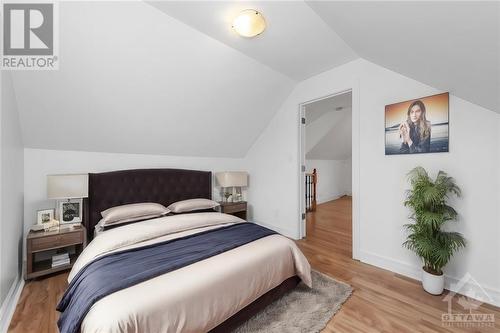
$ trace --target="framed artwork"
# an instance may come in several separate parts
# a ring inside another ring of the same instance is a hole
[[[449,152],[449,93],[439,94],[401,102],[385,106],[385,155],[407,154],[430,153]]]
[[[37,224],[39,225],[43,225],[45,226],[50,224],[51,225],[54,219],[54,213],[55,213],[54,209],[44,209],[46,210],[41,210],[37,211]]]
[[[68,200],[59,202],[58,209],[59,217],[61,225],[62,224],[77,223],[82,223],[82,211],[83,199],[70,199]]]

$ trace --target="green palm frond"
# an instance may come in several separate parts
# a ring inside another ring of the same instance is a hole
[[[418,166],[410,171],[408,174],[408,178],[409,178],[411,184],[413,185],[419,182],[429,180],[429,177],[426,171],[423,167]]]
[[[461,192],[460,188],[456,185],[454,178],[450,177],[444,172],[440,170],[436,178],[435,184],[441,189],[446,192],[446,196],[448,193],[452,193],[459,197],[461,196]]]
[[[423,211],[419,214],[419,218],[420,219],[416,220],[427,225],[433,228],[434,229],[439,229],[439,228],[445,221],[445,215],[440,212],[427,211]]]
[[[453,178],[448,176],[445,172],[439,171],[435,180],[431,179],[425,169],[421,167],[416,167],[408,173],[408,178],[412,188],[406,192],[406,199],[403,204],[410,208],[412,212],[409,218],[414,223],[405,224],[404,227],[408,233],[407,239],[403,244],[403,246],[414,252],[423,260],[426,267],[436,272],[441,272],[443,267],[447,264],[455,252],[466,246],[466,242],[464,238],[460,233],[442,231],[441,227],[450,221],[455,221],[458,215],[455,209],[446,203],[448,198],[452,195],[461,196],[461,191]]]

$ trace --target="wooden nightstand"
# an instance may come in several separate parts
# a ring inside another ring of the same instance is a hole
[[[80,225],[73,227],[67,226],[63,226],[53,231],[42,231],[36,232],[30,231],[26,240],[27,252],[26,279],[30,279],[65,270],[71,268],[79,254],[82,252],[86,245],[87,240],[86,235],[86,230],[84,226]],[[64,250],[70,253],[70,264],[52,268],[52,259],[51,252],[56,252],[53,250]],[[40,260],[35,261],[35,254],[43,258]],[[74,246],[74,253],[71,253],[69,248]]]
[[[243,201],[239,202],[219,202],[220,204],[220,212],[229,214],[234,215],[241,218],[245,220],[247,219],[247,202]]]

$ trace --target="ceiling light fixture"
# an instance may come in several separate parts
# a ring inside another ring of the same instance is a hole
[[[260,34],[265,30],[266,26],[266,21],[261,13],[253,9],[244,10],[234,19],[232,27],[238,34],[244,37],[254,37]]]

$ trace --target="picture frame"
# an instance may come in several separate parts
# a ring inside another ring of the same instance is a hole
[[[42,210],[38,210],[37,213],[37,225],[43,225],[44,227],[52,224],[53,220],[54,222],[55,209],[46,209]]]
[[[64,201],[60,201],[58,204],[58,213],[60,224],[69,224],[82,223],[83,201],[82,199],[69,199]]]
[[[449,152],[449,92],[442,93],[408,100],[391,104],[385,106],[385,155],[399,155],[414,154],[437,153],[445,153]]]

